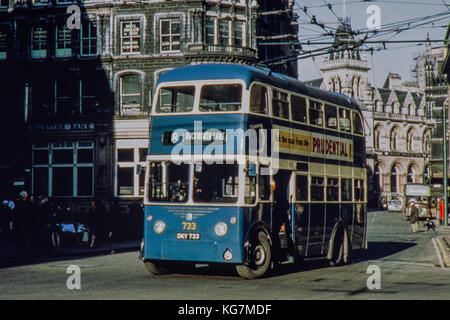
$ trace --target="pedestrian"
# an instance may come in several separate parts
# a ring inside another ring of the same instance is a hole
[[[62,234],[61,227],[62,207],[60,204],[56,204],[53,209],[52,212],[50,219],[50,226],[51,238],[53,247],[61,247],[61,232]]]
[[[30,195],[29,204],[30,211],[29,212],[29,216],[27,219],[28,232],[27,243],[27,247],[34,251],[38,251],[39,247],[39,241],[42,224],[40,220],[40,213],[39,202],[35,195]]]
[[[9,229],[9,213],[8,200],[3,200],[2,205],[0,213],[0,241],[2,242],[6,242]]]
[[[110,241],[119,242],[123,241],[122,227],[123,229],[123,213],[122,208],[118,202],[117,200],[114,200],[109,219],[109,233],[108,237]]]
[[[30,215],[31,208],[27,191],[21,191],[17,200],[15,211],[16,238],[17,247],[24,248],[28,251],[31,240],[30,241],[32,227],[31,214]]]
[[[419,214],[419,210],[417,206],[417,203],[415,199],[414,199],[409,203],[411,203],[410,212],[411,212],[410,217],[410,222],[413,233],[419,232],[418,231],[418,226]]]
[[[47,197],[40,193],[38,197],[39,205],[39,220],[40,224],[39,235],[39,242],[42,247],[44,255],[51,256],[52,252],[52,213],[51,206]]]
[[[143,205],[138,201],[134,201],[128,206],[130,218],[129,219],[132,225],[132,232],[131,239],[136,240],[134,239],[139,239],[142,237],[143,219]]]
[[[91,233],[91,242],[90,247],[94,249],[94,246],[100,246],[103,239],[103,231],[102,224],[105,223],[105,208],[101,201],[97,201],[96,199],[92,199],[91,206],[89,214],[89,226]]]

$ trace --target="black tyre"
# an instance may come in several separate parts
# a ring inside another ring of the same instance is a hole
[[[346,232],[344,228],[340,228],[337,232],[335,236],[332,250],[333,250],[330,261],[329,262],[330,266],[337,266],[342,265],[348,263],[349,259],[349,253],[350,251],[348,237]]]
[[[169,271],[168,267],[161,262],[149,261],[148,260],[144,261],[144,263],[145,266],[149,272],[155,275],[160,275],[168,273]]]
[[[264,232],[258,232],[253,238],[250,245],[250,261],[249,265],[237,265],[236,268],[237,273],[244,279],[254,279],[263,276],[269,270],[271,263],[271,248],[269,240],[267,236]]]

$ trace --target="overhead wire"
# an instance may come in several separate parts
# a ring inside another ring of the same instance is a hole
[[[391,40],[401,33],[419,28],[425,29],[427,25],[433,24],[448,18],[450,14],[450,10],[447,6],[447,11],[445,11],[426,16],[407,19],[393,22],[385,24],[377,30],[371,30],[367,28],[363,28],[352,31],[351,34],[358,37],[363,37],[359,39],[355,38],[353,42],[349,42],[349,48],[371,52],[385,50],[392,50],[422,45],[418,39],[417,44],[397,47],[386,47],[386,44],[414,42],[413,41]],[[335,4],[322,0],[324,5],[309,6],[301,5],[298,0],[294,0],[294,5],[301,13],[307,16],[311,20],[303,19],[298,19],[303,23],[320,27],[326,33],[321,33],[316,36],[312,35],[308,35],[305,37],[299,36],[299,42],[275,43],[266,42],[261,44],[269,45],[292,44],[299,44],[305,46],[313,47],[313,50],[307,50],[303,49],[297,54],[291,56],[279,57],[262,62],[271,65],[284,63],[296,59],[298,60],[332,53],[345,50],[336,48],[330,49],[330,46],[317,48],[318,45],[326,43],[326,39],[331,40],[327,43],[332,45],[333,41],[329,37],[335,38],[337,29],[329,25],[317,20],[317,16],[310,13],[309,9],[327,7],[338,20],[337,24],[344,23],[333,10],[333,6],[341,4]],[[385,40],[376,40],[384,36],[391,36]],[[368,1],[350,1],[349,3],[359,3]],[[314,33],[314,30],[303,28],[301,28]],[[389,1],[369,1],[372,2],[387,2]],[[371,43],[379,46],[368,46]],[[400,3],[408,3],[401,0]],[[389,2],[393,4],[400,2]],[[443,28],[447,26],[438,26]]]

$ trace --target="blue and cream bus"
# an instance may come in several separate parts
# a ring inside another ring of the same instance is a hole
[[[170,271],[175,264],[222,263],[234,265],[239,275],[248,279],[260,277],[279,263],[300,261],[306,257],[325,257],[333,265],[347,263],[351,250],[366,248],[366,199],[365,139],[362,116],[358,105],[345,95],[324,91],[307,85],[295,79],[265,69],[235,64],[201,64],[181,67],[163,73],[158,81],[151,114],[150,138],[146,172],[144,237],[141,247],[141,257],[148,270],[155,275]]]

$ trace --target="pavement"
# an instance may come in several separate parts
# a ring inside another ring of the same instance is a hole
[[[117,242],[104,242],[99,246],[92,248],[88,246],[73,246],[53,247],[52,250],[51,258],[64,257],[86,256],[95,255],[112,254],[125,252],[138,250],[140,246],[141,240],[127,240],[129,241]],[[0,243],[0,260],[8,258],[18,258],[28,256],[35,257],[39,257],[43,256],[42,249],[37,252],[35,250],[28,253],[22,248],[16,248],[15,244],[7,243]]]
[[[446,235],[444,236],[437,236],[432,239],[435,247],[437,256],[438,256],[439,262],[442,268],[450,268],[450,236]],[[439,221],[435,221],[437,232],[438,235],[440,230],[445,231],[450,231],[450,226],[443,226],[439,225]]]

